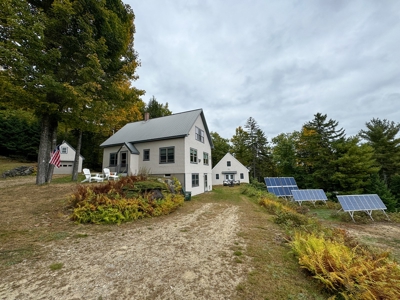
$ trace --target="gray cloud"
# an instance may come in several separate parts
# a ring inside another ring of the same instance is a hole
[[[203,107],[210,130],[217,132],[225,138],[231,138],[238,126],[243,126],[251,115],[270,139],[280,133],[300,130],[303,124],[313,119],[314,114],[320,112],[339,122],[348,135],[354,135],[374,117],[399,122],[400,98],[400,59],[398,53],[400,42],[400,2],[394,1],[269,1],[255,0],[250,2],[238,1],[192,1],[178,0],[171,2],[159,0],[149,1],[129,1],[125,2],[133,7],[136,17],[135,47],[143,64],[138,70],[139,80],[133,83],[136,87],[146,90],[145,102],[153,95],[162,103],[169,102],[169,107],[174,113]]]

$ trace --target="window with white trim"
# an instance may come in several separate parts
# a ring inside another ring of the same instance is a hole
[[[227,161],[227,166],[230,167],[231,165],[231,161]]]
[[[192,187],[198,187],[199,185],[199,174],[192,174]]]
[[[203,143],[204,143],[204,131],[201,129],[197,127],[195,127],[195,139]]]
[[[209,157],[208,153],[204,152],[203,153],[203,164],[205,165],[209,165]]]
[[[193,163],[197,163],[197,149],[191,148],[190,149],[190,162]]]
[[[59,147],[61,148],[61,152],[59,153],[63,154],[67,154],[68,152],[68,147],[62,146],[63,147]]]
[[[219,174],[216,174],[216,179],[219,180]]]
[[[240,179],[244,179],[244,174],[242,173],[240,173]]]

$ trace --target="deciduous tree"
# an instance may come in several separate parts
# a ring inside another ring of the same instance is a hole
[[[212,167],[214,167],[230,150],[230,148],[229,139],[222,138],[218,133],[214,132],[210,132],[211,137],[214,147],[212,151]]]
[[[12,101],[17,105],[34,110],[41,123],[41,133],[38,160],[37,184],[42,184],[51,180],[51,168],[48,163],[50,152],[55,143],[58,124],[65,119],[83,118],[82,111],[96,108],[102,112],[105,107],[119,107],[118,90],[115,83],[136,79],[135,70],[138,65],[137,54],[133,49],[134,17],[132,9],[118,0],[97,1],[93,0],[67,0],[63,1],[53,0],[46,1],[34,0],[3,0],[0,5],[0,35],[1,49],[0,64],[5,70],[0,72],[1,88],[7,92],[2,95],[2,100]]]
[[[272,147],[272,161],[275,167],[276,173],[270,175],[274,176],[293,177],[296,175],[297,171],[296,145],[296,141],[298,141],[300,133],[296,131],[292,133],[282,133],[272,139],[273,146]]]

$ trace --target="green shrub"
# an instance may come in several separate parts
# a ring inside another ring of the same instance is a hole
[[[110,182],[100,185],[86,186],[80,185],[71,197],[69,202],[73,212],[70,218],[79,223],[110,224],[117,224],[142,218],[158,216],[171,213],[184,203],[184,196],[180,194],[175,194],[169,193],[169,189],[166,184],[155,180],[151,181],[143,181],[143,177],[130,176],[115,182]],[[163,199],[153,199],[152,195],[149,191],[154,188],[163,190]],[[174,179],[174,191],[180,191],[180,182]]]
[[[286,226],[295,227],[309,225],[312,223],[311,219],[301,213],[297,212],[297,210],[304,210],[300,207],[290,203],[285,200],[276,199],[274,200],[267,197],[263,197],[259,202],[260,205],[266,208],[267,211],[275,216],[274,223],[281,224]]]

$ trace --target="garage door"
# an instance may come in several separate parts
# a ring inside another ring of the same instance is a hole
[[[56,168],[55,166],[53,174],[72,174],[73,168],[73,162],[61,162],[61,166],[60,168]]]

